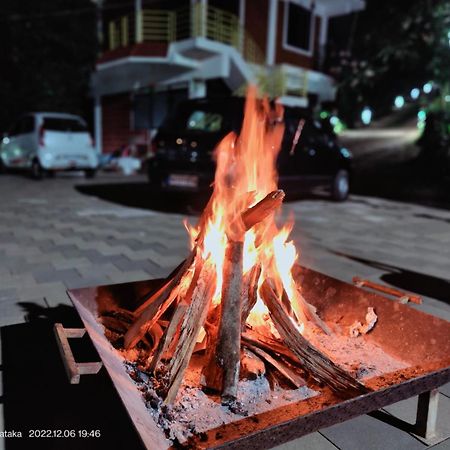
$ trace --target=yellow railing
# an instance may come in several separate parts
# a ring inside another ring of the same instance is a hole
[[[139,14],[133,17],[125,16],[109,22],[108,33],[110,50],[129,45],[133,42],[171,42],[194,37],[203,37],[229,45],[237,49],[247,61],[258,64],[264,64],[264,55],[254,40],[240,24],[237,16],[223,10],[209,6],[205,7],[200,3],[195,3],[191,6],[177,10],[165,10],[145,9]]]
[[[148,41],[171,42],[176,40],[176,11],[162,10],[151,10],[142,10],[142,41]]]

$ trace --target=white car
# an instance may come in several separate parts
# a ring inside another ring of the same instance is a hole
[[[19,119],[3,139],[0,148],[0,169],[28,169],[34,178],[41,178],[46,173],[52,173],[56,171],[75,170],[84,170],[86,177],[93,177],[98,167],[98,158],[93,140],[87,128],[85,121],[79,116],[68,114],[45,112],[29,113]]]

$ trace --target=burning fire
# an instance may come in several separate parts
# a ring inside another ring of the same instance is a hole
[[[245,233],[241,213],[254,205],[276,189],[278,179],[276,163],[284,131],[282,106],[276,104],[273,108],[267,100],[258,100],[255,87],[251,87],[248,92],[242,129],[239,137],[232,131],[220,142],[215,151],[215,157],[217,165],[214,184],[214,191],[210,201],[211,214],[205,227],[202,251],[202,259],[211,261],[215,267],[216,277],[216,287],[213,299],[213,306],[221,303],[224,261],[228,239],[238,240],[243,238],[243,277],[249,274],[256,265],[260,265],[259,277],[256,281],[259,287],[263,280],[269,278],[275,282],[275,290],[281,299],[283,288],[289,300],[291,316],[302,332],[304,326],[305,314],[302,308],[301,295],[292,274],[292,269],[299,256],[293,242],[288,240],[293,223],[288,223],[280,228],[276,225],[274,213]],[[257,301],[247,319],[247,324],[253,327],[261,326],[267,321],[268,310],[258,294]],[[187,226],[193,248],[201,231],[200,227],[194,228]]]

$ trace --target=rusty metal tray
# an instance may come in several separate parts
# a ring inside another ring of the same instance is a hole
[[[343,400],[326,387],[320,388],[320,395],[230,423],[211,430],[197,440],[193,439],[190,444],[195,448],[269,448],[294,439],[317,430],[379,409],[388,405],[410,397],[429,392],[450,381],[450,323],[446,321],[419,311],[411,307],[312,270],[298,266],[296,276],[301,284],[304,296],[317,307],[319,314],[326,320],[335,321],[344,314],[349,322],[364,314],[368,306],[376,307],[378,324],[366,338],[372,340],[393,356],[400,357],[409,364],[406,369],[371,379],[369,385],[374,392]],[[162,280],[141,281],[137,282],[70,290],[68,294],[77,310],[91,339],[103,362],[144,445],[149,449],[167,449],[171,445],[148,411],[136,386],[127,373],[122,358],[105,337],[102,326],[98,320],[98,312],[115,305],[134,311],[144,293],[159,286]],[[427,413],[424,421],[430,420]]]

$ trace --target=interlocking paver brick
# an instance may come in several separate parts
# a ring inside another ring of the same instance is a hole
[[[70,305],[65,289],[87,286],[125,282],[166,276],[188,253],[189,237],[182,223],[184,215],[130,209],[77,193],[73,186],[84,181],[78,178],[57,178],[37,183],[23,177],[1,176],[0,189],[9,193],[2,201],[0,212],[0,326],[21,322],[34,305],[55,307],[61,304]],[[297,222],[291,236],[298,245],[301,263],[350,282],[354,275],[379,281],[380,276],[396,270],[412,271],[449,280],[448,261],[450,257],[450,212],[436,209],[373,198],[352,197],[346,203],[335,203],[320,199],[288,203],[282,211],[285,218],[291,210]],[[324,430],[324,435],[314,433],[279,449],[305,448],[330,450],[338,447],[344,450],[380,448],[386,449],[423,448],[422,444],[405,433],[366,417]],[[413,307],[444,317],[450,317],[450,304],[425,297],[423,305]],[[450,399],[450,389],[448,385],[440,390]],[[187,217],[190,223],[195,225],[196,217]],[[105,182],[101,176],[92,183]],[[2,426],[0,410],[0,431]]]

